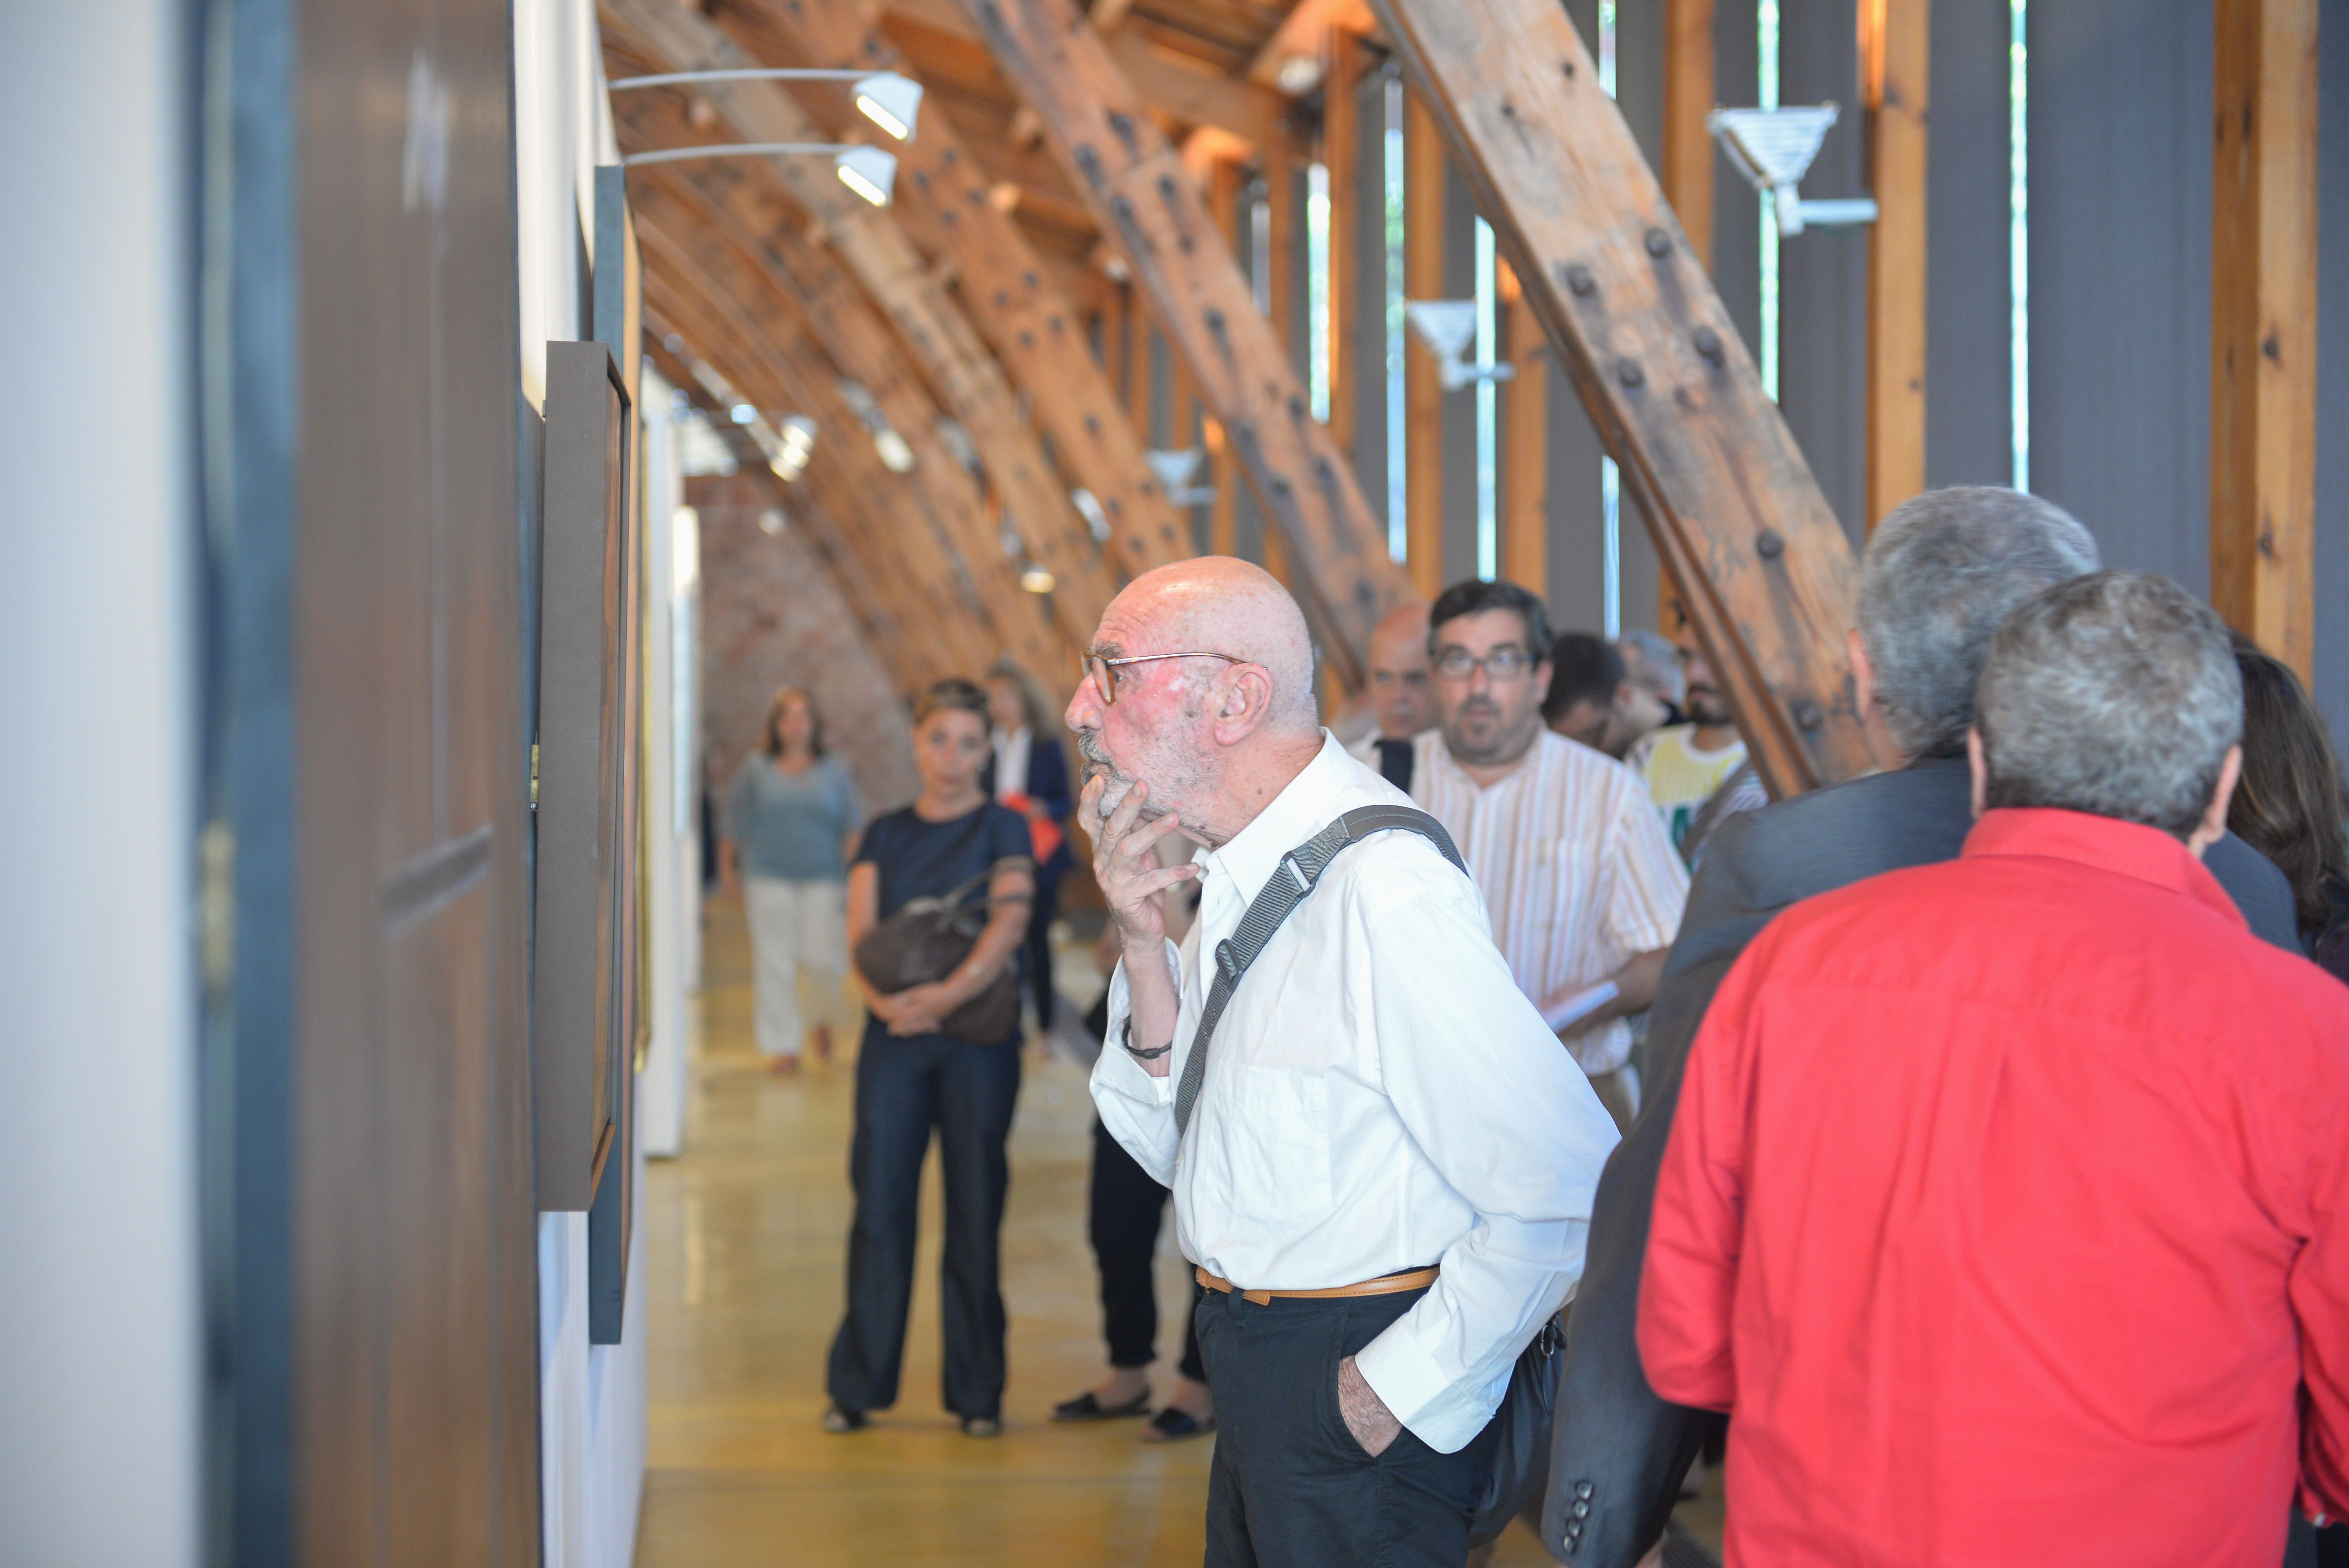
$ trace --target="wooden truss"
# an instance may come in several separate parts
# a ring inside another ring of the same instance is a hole
[[[1764,784],[1779,797],[1854,775],[1868,766],[1843,648],[1857,586],[1854,554],[1723,306],[1564,9],[1553,0],[1370,0],[1415,90],[1425,102],[1645,521],[1664,562],[1681,585],[1695,632],[1736,711]],[[1045,9],[1051,0],[999,0],[1023,15]]]

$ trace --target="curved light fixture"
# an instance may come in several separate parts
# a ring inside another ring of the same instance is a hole
[[[923,89],[920,84],[896,73],[879,73],[857,79],[853,89],[854,100],[859,111],[894,139],[904,142],[914,139]]]
[[[893,154],[871,146],[854,145],[838,150],[833,159],[839,179],[858,195],[877,207],[889,206],[898,160]]]
[[[1021,571],[1019,581],[1020,587],[1030,593],[1041,595],[1052,593],[1057,585],[1054,574],[1043,566],[1031,564]]]

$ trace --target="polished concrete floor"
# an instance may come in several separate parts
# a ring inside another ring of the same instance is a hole
[[[750,1048],[748,954],[738,906],[712,905],[685,1156],[649,1164],[645,1190],[649,1252],[650,1459],[637,1562],[646,1568],[890,1565],[1195,1565],[1202,1559],[1202,1514],[1212,1439],[1164,1447],[1139,1443],[1139,1421],[1058,1428],[1046,1420],[1050,1406],[1085,1387],[1102,1369],[1095,1282],[1082,1220],[1092,1121],[1081,1069],[1031,1055],[1011,1141],[1013,1176],[1002,1251],[1010,1335],[1006,1435],[993,1441],[963,1438],[940,1407],[936,1305],[937,1196],[934,1161],[926,1191],[921,1255],[901,1402],[866,1432],[837,1438],[821,1431],[823,1357],[842,1306],[854,1062],[843,1059],[785,1081],[768,1075]],[[1172,1377],[1176,1305],[1187,1301],[1180,1258],[1161,1248],[1162,1395]],[[1534,1565],[1547,1560],[1521,1527],[1502,1542],[1495,1563]]]

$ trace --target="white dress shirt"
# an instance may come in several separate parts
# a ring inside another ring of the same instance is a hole
[[[1628,767],[1546,729],[1521,766],[1489,787],[1478,785],[1454,761],[1439,729],[1416,740],[1411,795],[1450,831],[1490,910],[1494,936],[1519,985],[1535,1005],[1608,978],[1638,954],[1671,945],[1688,899],[1689,875],[1661,826],[1646,786]],[[1632,1043],[1626,1020],[1616,1018],[1570,1037],[1568,1046],[1583,1071],[1596,1076],[1621,1068]]]
[[[1321,752],[1238,836],[1194,858],[1206,867],[1199,913],[1182,944],[1165,949],[1181,995],[1170,1075],[1155,1078],[1115,1045],[1102,1053],[1092,1087],[1103,1123],[1150,1174],[1172,1188],[1184,1254],[1241,1288],[1326,1289],[1437,1263],[1437,1284],[1356,1357],[1360,1372],[1401,1422],[1440,1452],[1462,1449],[1492,1418],[1516,1357],[1579,1279],[1596,1180],[1618,1134],[1587,1082],[1517,988],[1495,947],[1477,890],[1417,833],[1387,831],[1342,851],[1244,976],[1216,1028],[1195,1113],[1178,1145],[1173,1101],[1212,976],[1215,944],[1230,935],[1283,855],[1350,809],[1407,799],[1325,734]],[[1109,1039],[1118,1042],[1131,1005],[1123,965],[1110,986]]]
[[[992,730],[992,745],[995,765],[995,797],[999,803],[1013,794],[1025,795],[1028,789],[1032,736],[1030,727],[1025,725],[1008,732],[999,727]]]

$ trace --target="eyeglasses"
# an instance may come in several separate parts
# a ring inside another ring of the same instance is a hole
[[[1522,677],[1540,661],[1526,650],[1514,645],[1503,645],[1479,658],[1458,645],[1446,647],[1435,656],[1432,665],[1437,674],[1449,680],[1458,681],[1469,679],[1476,669],[1482,666],[1495,681],[1509,681]]]
[[[1218,653],[1185,652],[1113,658],[1094,655],[1084,655],[1081,661],[1084,677],[1091,679],[1104,706],[1114,705],[1116,693],[1115,671],[1126,665],[1173,659],[1201,657],[1212,658],[1237,665],[1250,662],[1236,656]]]

